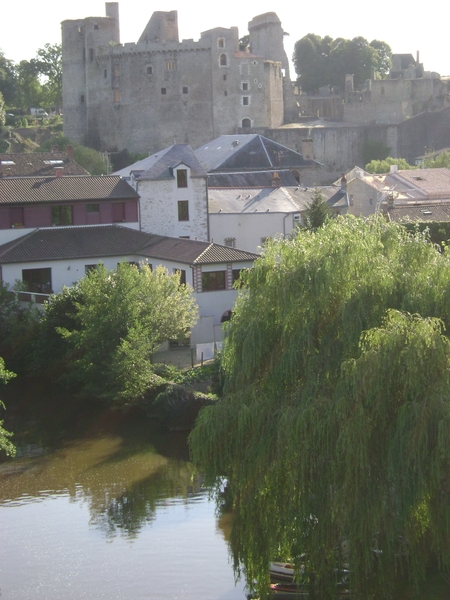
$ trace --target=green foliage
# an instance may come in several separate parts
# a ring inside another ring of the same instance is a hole
[[[243,276],[245,285],[235,306],[223,352],[222,366],[225,373],[225,397],[214,406],[203,408],[190,439],[193,460],[204,468],[210,482],[225,475],[229,484],[234,514],[231,544],[236,569],[242,566],[250,582],[257,579],[260,595],[266,591],[268,561],[278,556],[296,561],[306,552],[306,571],[315,573],[315,585],[320,597],[331,597],[335,591],[335,568],[345,566],[350,569],[350,587],[356,598],[390,598],[395,579],[402,576],[418,581],[430,565],[450,568],[450,506],[447,499],[450,479],[450,344],[446,334],[450,325],[450,257],[447,250],[440,251],[421,233],[410,234],[402,227],[379,218],[368,220],[338,217],[314,232],[300,229],[295,240],[273,242]]]
[[[368,140],[363,143],[361,152],[363,164],[367,165],[366,164],[372,161],[382,161],[389,156],[390,149],[387,145],[382,142],[375,140]]]
[[[0,50],[0,92],[3,95],[5,103],[10,107],[14,102],[16,91],[16,68],[13,62],[5,57],[4,53]]]
[[[16,452],[15,446],[9,439],[13,434],[3,428],[3,420],[0,420],[0,450],[5,452],[9,456],[14,456]],[[5,384],[12,378],[16,375],[5,368],[4,360],[0,356],[0,384]],[[5,408],[3,403],[0,399],[0,410]]]
[[[307,204],[307,208],[304,214],[304,222],[307,229],[315,231],[329,220],[331,216],[330,210],[320,191],[316,188],[315,188],[311,202]]]
[[[46,106],[55,106],[58,113],[62,105],[62,48],[61,44],[52,44],[46,43],[44,47],[37,50],[36,58],[31,61],[35,67],[39,75],[45,79],[42,85],[42,93],[45,98],[44,102]]]
[[[295,43],[293,61],[300,85],[305,92],[313,92],[324,86],[335,86],[343,89],[346,74],[353,74],[355,85],[360,84],[372,76],[372,68],[376,69],[381,76],[386,76],[390,68],[391,49],[386,43],[374,40],[369,44],[365,38],[359,37],[349,40],[338,38],[334,40],[329,36],[323,38],[311,32]]]
[[[391,165],[397,165],[399,170],[409,170],[417,168],[407,163],[406,159],[400,158],[394,158],[389,156],[383,160],[373,160],[366,164],[365,169],[367,172],[375,174],[384,174],[389,173]]]
[[[450,152],[445,151],[435,156],[429,156],[425,157],[423,164],[424,168],[450,168]]]
[[[83,146],[75,145],[74,148],[74,157],[75,161],[88,171],[92,175],[102,175],[107,173],[106,165],[101,154],[94,149]]]
[[[118,171],[148,156],[148,154],[142,153],[131,153],[126,149],[116,152],[112,152],[110,156],[112,164],[113,172]]]
[[[74,150],[74,160],[92,175],[101,175],[106,174],[107,168],[102,156],[99,152],[93,149],[73,143],[68,137],[61,134],[49,138],[40,146],[39,151],[48,152],[52,146],[57,146],[60,151],[66,151],[67,146],[73,146]]]
[[[191,288],[179,284],[179,274],[170,275],[161,267],[152,272],[147,265],[140,268],[122,262],[115,271],[108,271],[102,266],[92,270],[72,288],[72,292],[65,291],[63,300],[56,297],[57,306],[52,308],[53,300],[49,305],[51,325],[64,339],[67,345],[65,355],[70,357],[67,384],[79,386],[81,395],[101,398],[111,404],[123,406],[141,397],[152,383],[155,376],[151,363],[152,353],[167,339],[182,337],[196,321],[197,311]],[[62,318],[58,327],[58,312]]]
[[[31,61],[22,60],[17,67],[17,76],[16,81],[17,83],[16,104],[29,113],[32,106],[33,107],[40,107],[42,99],[42,86],[39,80],[37,66]]]

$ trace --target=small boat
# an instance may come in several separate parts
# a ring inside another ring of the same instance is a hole
[[[293,600],[296,598],[305,598],[309,596],[307,588],[296,583],[271,583],[269,591],[269,597],[272,597],[277,600]]]
[[[273,579],[292,582],[294,577],[294,565],[289,563],[279,562],[270,562],[269,567],[269,574],[272,580]]]

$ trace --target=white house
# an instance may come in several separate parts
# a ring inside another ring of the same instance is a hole
[[[37,229],[30,233],[0,246],[0,279],[11,286],[18,280],[23,282],[25,290],[18,295],[21,300],[43,303],[52,292],[57,293],[65,286],[70,287],[90,269],[101,263],[108,269],[116,268],[117,264],[124,261],[136,263],[146,262],[153,268],[161,264],[171,273],[180,270],[182,283],[192,285],[199,308],[199,320],[192,330],[191,345],[220,341],[222,337],[222,323],[228,319],[238,292],[232,287],[241,270],[251,267],[257,255],[253,253],[232,248],[213,243],[156,235],[117,225],[47,228]]]
[[[131,165],[115,173],[130,183],[140,195],[140,227],[142,231],[188,239],[209,240],[207,174],[189,144],[176,144]]]
[[[209,212],[211,241],[253,252],[259,252],[261,247],[268,238],[285,237],[296,227],[302,224],[304,214],[313,198],[316,188],[305,188],[297,186],[282,186],[278,187],[209,188]],[[332,186],[323,186],[318,188],[320,192],[332,211],[339,214],[344,214],[347,209],[347,197],[345,192],[338,187]]]

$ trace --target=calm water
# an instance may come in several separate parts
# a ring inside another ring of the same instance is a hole
[[[124,423],[121,417],[100,412],[87,423],[78,422],[76,413],[63,406],[64,420],[57,419],[55,406],[45,414],[50,432],[41,429],[36,419],[38,410],[28,416],[28,426],[15,438],[21,457],[0,464],[0,593],[2,600],[120,599],[223,600],[245,599],[244,582],[235,583],[226,541],[230,524],[227,516],[217,517],[214,502],[209,500],[201,478],[189,462],[185,436],[178,434],[163,435],[139,418],[129,419]],[[17,432],[19,413],[25,409],[12,404],[12,423],[5,423]],[[65,440],[59,436],[55,443],[55,431],[73,432]],[[39,434],[40,440],[31,440]]]

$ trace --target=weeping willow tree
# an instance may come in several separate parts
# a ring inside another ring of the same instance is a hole
[[[231,545],[236,570],[243,570],[249,581],[257,580],[262,594],[268,581],[268,562],[276,557],[305,564],[312,591],[324,598],[334,596],[344,568],[349,570],[350,588],[357,598],[389,598],[399,577],[418,583],[430,569],[450,568],[450,390],[449,383],[450,345],[446,332],[450,323],[450,257],[447,251],[431,245],[423,234],[409,234],[402,228],[379,219],[337,218],[315,232],[300,230],[295,240],[272,242],[244,278],[244,288],[235,307],[222,358],[225,380],[224,397],[218,404],[203,409],[190,439],[193,458],[215,482],[227,479],[234,518]]]

